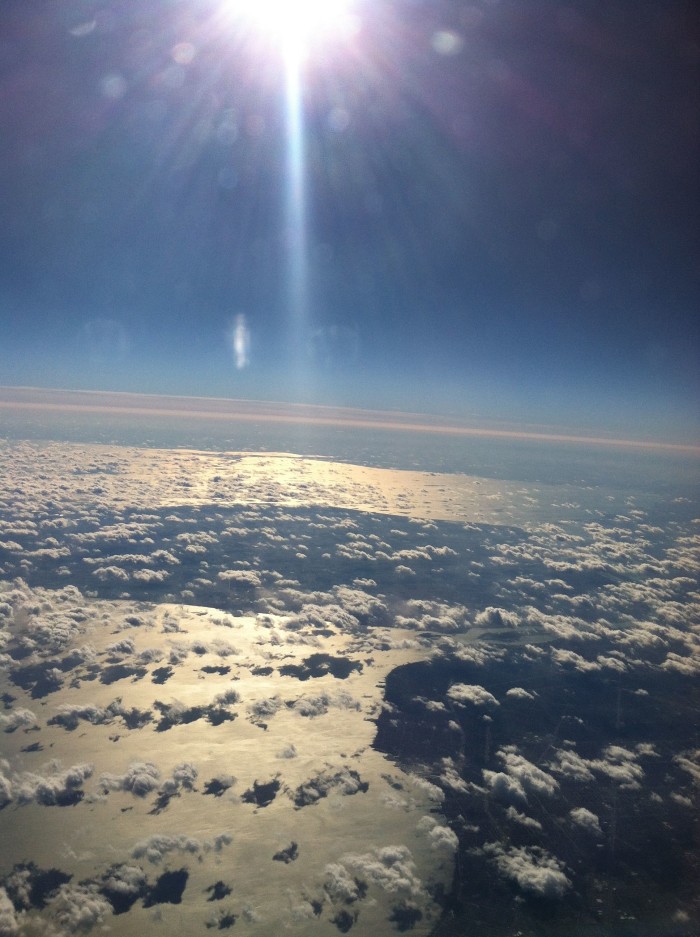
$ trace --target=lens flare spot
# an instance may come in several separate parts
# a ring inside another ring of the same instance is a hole
[[[457,33],[447,30],[441,30],[434,33],[432,39],[432,45],[434,50],[438,53],[446,56],[455,55],[460,52],[464,44],[462,39]]]
[[[250,362],[250,331],[248,327],[245,315],[241,313],[236,316],[233,332],[232,340],[235,366],[239,370],[246,368]]]
[[[193,44],[188,42],[180,42],[171,49],[171,57],[177,64],[185,66],[190,64],[193,60],[196,54],[196,50]]]

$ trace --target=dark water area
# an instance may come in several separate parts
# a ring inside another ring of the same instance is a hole
[[[397,668],[386,680],[387,709],[378,717],[375,747],[405,768],[419,771],[443,789],[445,800],[441,809],[460,838],[452,894],[446,898],[444,918],[433,932],[436,937],[477,933],[494,937],[601,934],[613,936],[689,934],[688,927],[658,920],[660,907],[696,900],[694,888],[700,868],[700,844],[686,805],[675,799],[675,790],[686,785],[674,755],[700,746],[700,688],[691,676],[653,673],[645,665],[620,675],[557,669],[547,655],[533,661],[523,648],[501,649],[484,665],[449,656]],[[572,884],[564,896],[524,888],[514,904],[509,884],[493,872],[503,842],[509,844],[502,854],[524,861],[527,856],[546,869],[545,853],[556,858]],[[655,756],[644,759],[643,786],[615,778],[616,759],[647,744],[654,744]],[[507,755],[527,762],[522,774],[525,796],[506,785],[488,790],[483,771],[502,777]],[[455,684],[479,685],[499,701],[487,710],[477,705],[460,706],[451,701],[447,691]],[[572,751],[595,771],[608,758],[607,769],[586,780],[553,771],[558,751]],[[575,835],[570,810],[584,808],[599,819],[599,832],[590,836]],[[506,692],[515,685],[533,695],[528,704]],[[445,710],[426,711],[425,699],[445,703]],[[538,768],[557,781],[539,784]]]

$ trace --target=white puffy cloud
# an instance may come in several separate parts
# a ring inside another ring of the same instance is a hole
[[[441,852],[454,853],[458,847],[459,843],[459,839],[452,829],[439,823],[432,816],[425,816],[418,822],[417,829],[426,835],[432,849]]]
[[[46,773],[25,772],[12,777],[12,790],[15,800],[20,804],[27,804],[33,802],[46,806],[60,805],[74,803],[82,797],[81,785],[93,774],[94,766],[90,764],[77,764],[65,770],[61,768],[59,762],[51,762],[46,767]]]
[[[7,715],[0,713],[0,727],[3,727],[6,732],[11,732],[21,727],[29,727],[36,724],[37,718],[34,712],[26,708],[19,708],[13,710]]]
[[[16,937],[19,933],[19,924],[15,910],[5,888],[0,885],[0,937]]]
[[[200,855],[203,850],[202,843],[195,838],[182,834],[174,836],[163,834],[155,834],[136,843],[132,850],[131,856],[136,859],[143,858],[154,864],[160,863],[169,852],[178,851],[193,855]]]
[[[89,931],[97,924],[102,923],[105,917],[112,914],[112,907],[108,901],[99,894],[94,886],[62,884],[50,903],[50,912],[63,929],[72,934],[81,931]]]
[[[325,867],[326,881],[324,886],[329,896],[337,894],[344,902],[343,892],[347,889],[351,896],[353,884],[357,891],[355,878],[359,876],[363,881],[388,893],[417,898],[424,896],[423,884],[417,875],[412,855],[406,845],[390,845],[382,847],[376,847],[364,854],[350,854],[342,856],[338,862]]]
[[[527,796],[525,790],[519,780],[503,772],[497,772],[485,769],[482,772],[484,781],[496,799],[503,802],[512,804],[516,803],[527,804]]]
[[[136,859],[145,858],[153,864],[159,864],[170,852],[180,852],[199,857],[203,854],[211,851],[219,852],[232,842],[232,837],[227,831],[216,835],[212,840],[201,841],[193,837],[182,834],[175,835],[161,834],[155,834],[136,843],[131,852],[132,857]]]
[[[160,771],[155,764],[148,762],[132,762],[123,775],[105,774],[100,775],[100,782],[105,790],[121,790],[130,792],[139,797],[144,797],[159,786],[160,778]]]
[[[531,700],[535,700],[536,694],[528,691],[520,687],[512,687],[506,691],[506,697],[513,699]]]
[[[513,806],[509,806],[506,812],[506,816],[512,821],[517,823],[526,828],[537,831],[542,831],[542,824],[535,819],[527,815],[516,810]]]
[[[570,749],[561,749],[555,752],[554,760],[547,765],[551,770],[568,778],[581,782],[590,782],[595,779],[590,767],[590,763],[576,752]]]
[[[574,823],[578,826],[597,836],[601,836],[602,832],[598,816],[588,809],[583,807],[570,809],[569,815]]]
[[[488,843],[483,848],[484,854],[491,860],[502,875],[512,880],[524,891],[551,899],[563,897],[572,885],[565,873],[563,864],[540,847],[505,847],[498,843]]]
[[[502,608],[489,606],[475,616],[475,623],[478,627],[501,628],[517,629],[520,623],[517,615]]]
[[[603,752],[603,758],[593,759],[588,762],[591,769],[608,776],[612,780],[618,783],[622,789],[637,790],[641,788],[644,775],[643,769],[637,762],[638,753],[630,751],[621,746],[607,746]]]
[[[511,749],[505,749],[497,752],[497,757],[503,762],[506,772],[520,783],[527,793],[539,796],[554,796],[558,791],[559,785],[555,778],[529,761],[523,756]]]
[[[692,777],[693,781],[696,785],[700,786],[700,749],[683,753],[674,757],[675,763]]]
[[[305,717],[312,718],[326,714],[330,708],[349,709],[360,710],[360,704],[348,693],[343,691],[332,696],[326,692],[315,695],[304,696],[296,701],[293,706],[294,711]]]
[[[447,690],[447,697],[457,704],[471,703],[476,706],[483,707],[496,707],[500,705],[496,697],[480,685],[471,685],[460,683],[455,683]]]

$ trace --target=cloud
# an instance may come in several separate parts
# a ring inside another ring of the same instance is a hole
[[[159,787],[160,771],[155,764],[148,762],[132,762],[123,775],[105,774],[100,775],[100,782],[105,791],[110,790],[120,790],[130,792],[139,797],[144,797]]]
[[[512,806],[509,806],[506,811],[506,815],[508,819],[519,824],[524,827],[540,832],[543,830],[542,824],[535,819],[525,814],[521,813]]]
[[[390,845],[382,847],[376,847],[364,854],[351,854],[343,856],[335,866],[336,869],[343,869],[346,875],[350,872],[352,877],[359,876],[368,883],[388,893],[423,898],[424,894],[423,884],[417,875],[413,856],[406,845]]]
[[[499,628],[507,628],[514,629],[519,627],[520,622],[517,615],[502,608],[489,606],[475,616],[475,623],[478,627]]]
[[[447,697],[458,705],[469,703],[479,707],[485,707],[492,708],[500,705],[496,697],[480,685],[471,685],[460,683],[455,683],[447,690]]]
[[[603,753],[603,759],[591,759],[588,763],[593,770],[606,775],[612,780],[618,783],[622,789],[633,790],[641,789],[644,772],[642,768],[636,761],[638,754],[620,746],[607,746]]]
[[[578,826],[597,836],[601,836],[602,832],[598,816],[589,810],[583,807],[578,807],[569,811],[569,815],[574,823]]]
[[[342,692],[332,696],[327,693],[302,697],[293,704],[293,708],[299,715],[310,718],[314,718],[326,714],[331,707],[342,709],[360,709],[360,704],[348,693]]]
[[[255,701],[248,706],[248,712],[250,721],[258,724],[264,724],[276,714],[284,703],[276,696],[274,697],[260,699]]]
[[[459,839],[452,829],[439,823],[432,816],[424,816],[419,822],[417,826],[418,831],[426,835],[431,847],[434,851],[445,852],[451,854],[457,850],[459,843]]]
[[[514,881],[523,891],[550,899],[561,899],[571,887],[571,882],[565,874],[563,864],[540,847],[505,847],[499,843],[488,843],[483,848],[483,852],[493,863],[503,876]]]
[[[553,796],[559,791],[559,783],[550,775],[513,750],[505,749],[497,752],[497,757],[503,762],[506,772],[521,785],[526,792],[537,796]]]
[[[320,773],[311,779],[298,786],[292,795],[295,806],[300,808],[317,803],[321,799],[327,797],[332,790],[344,795],[353,795],[359,793],[366,793],[369,787],[368,782],[364,782],[357,771],[348,768],[344,768],[334,773],[326,772]]]
[[[19,924],[12,901],[10,899],[5,888],[0,885],[0,937],[17,937],[19,934]]]
[[[85,796],[81,785],[93,774],[94,766],[90,764],[78,764],[62,771],[58,762],[52,762],[47,767],[47,773],[43,775],[37,773],[27,772],[15,776],[12,780],[14,800],[20,804],[36,803],[46,806],[67,806],[77,804]]]
[[[159,864],[170,852],[180,852],[200,857],[205,852],[214,851],[218,852],[233,841],[229,833],[223,833],[216,836],[213,841],[208,840],[202,842],[195,838],[182,834],[177,835],[155,834],[136,843],[133,848],[131,854],[134,859],[145,858],[153,864]]]
[[[119,914],[127,912],[135,902],[146,894],[147,886],[147,877],[140,867],[121,864],[110,867],[101,880],[100,893],[111,903],[114,914]]]
[[[551,770],[568,778],[574,780],[581,782],[590,782],[594,780],[594,776],[590,768],[590,763],[576,752],[569,749],[562,749],[555,752],[555,760],[549,763],[548,766]]]
[[[36,725],[37,718],[34,712],[26,708],[19,708],[11,711],[9,715],[0,714],[0,724],[8,734],[15,731],[21,727],[26,728]]]
[[[60,886],[55,896],[49,904],[50,912],[62,928],[73,934],[79,931],[89,931],[97,924],[102,923],[106,915],[112,915],[112,905],[98,893],[96,886],[64,884]]]
[[[527,796],[525,790],[519,780],[503,772],[495,772],[487,769],[483,769],[482,773],[484,780],[494,797],[500,801],[511,804],[518,803],[523,804],[527,803]]]
[[[324,889],[331,902],[339,904],[347,904],[357,901],[361,896],[362,885],[348,868],[341,863],[328,863],[324,870]]]
[[[700,786],[700,749],[687,752],[674,756],[674,762],[682,769],[690,775],[695,785]]]

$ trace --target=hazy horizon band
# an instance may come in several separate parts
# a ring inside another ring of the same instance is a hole
[[[0,410],[41,410],[48,411],[184,417],[196,416],[207,419],[246,422],[268,422],[292,425],[341,426],[358,429],[375,429],[455,436],[594,445],[675,452],[700,456],[700,446],[651,440],[638,440],[574,434],[462,426],[448,423],[410,421],[386,418],[386,411],[361,410],[349,408],[221,398],[173,397],[157,395],[99,391],[82,391],[21,387],[0,387]],[[113,403],[83,403],[65,400],[45,399],[64,394],[77,397],[123,398],[148,400],[219,401],[229,406],[242,404],[250,409],[246,411],[231,409],[224,410],[155,406],[129,406]],[[18,400],[3,398],[2,394],[8,391],[15,393],[30,392],[43,395],[44,399]],[[303,409],[303,413],[283,412],[285,409]],[[334,416],[322,415],[330,410],[334,411]],[[412,417],[424,416],[419,414],[405,414]]]

